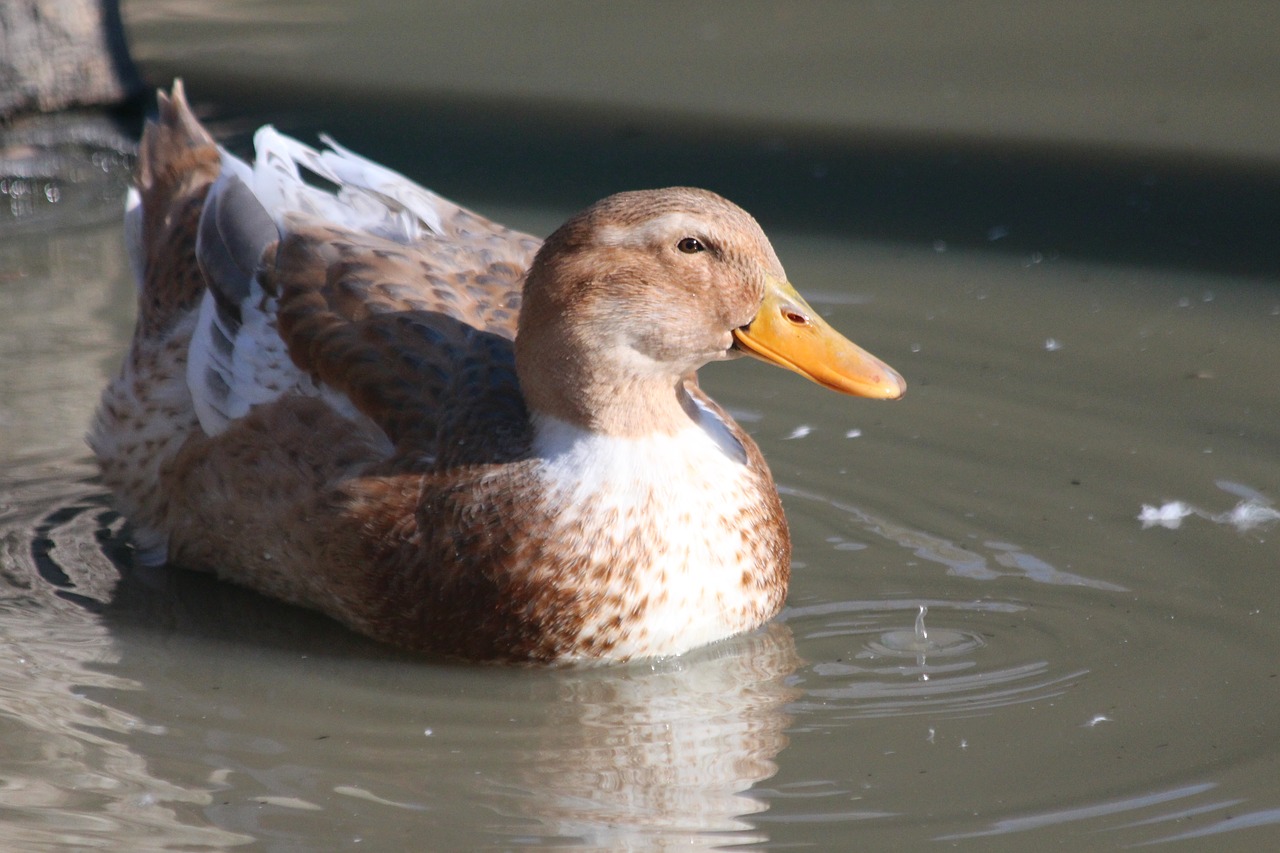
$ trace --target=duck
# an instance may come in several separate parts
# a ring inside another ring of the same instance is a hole
[[[896,400],[907,386],[896,371],[834,330],[798,295],[756,219],[713,191],[685,187],[619,192],[574,215],[544,240],[499,225],[322,136],[318,149],[264,126],[255,133],[252,159],[222,148],[194,115],[180,80],[158,94],[156,115],[145,128],[125,215],[125,238],[138,289],[136,325],[121,367],[104,391],[88,437],[104,482],[127,521],[138,562],[207,572],[293,605],[317,610],[376,640],[426,655],[476,662],[553,665],[627,662],[672,656],[758,628],[781,611],[790,578],[791,541],[776,485],[756,443],[698,384],[698,368],[747,355],[784,368],[841,394]]]

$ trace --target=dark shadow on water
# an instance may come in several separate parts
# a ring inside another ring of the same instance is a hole
[[[587,109],[555,104],[465,100],[446,96],[430,99],[364,91],[250,89],[238,80],[189,80],[189,93],[220,136],[244,151],[251,128],[266,121],[309,140],[316,131],[327,131],[342,143],[482,212],[492,202],[562,207],[568,212],[621,189],[681,184],[705,186],[725,194],[754,213],[765,225],[956,250],[981,249],[1049,259],[1057,256],[1155,267],[1273,278],[1280,277],[1275,228],[1280,221],[1280,165],[1132,151],[1034,144],[1009,145],[952,137],[841,132],[815,127],[701,121],[659,114]]]

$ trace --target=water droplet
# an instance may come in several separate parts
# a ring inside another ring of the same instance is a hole
[[[928,634],[925,626],[924,619],[928,609],[926,605],[920,605],[915,624],[915,632],[917,641],[927,644]]]

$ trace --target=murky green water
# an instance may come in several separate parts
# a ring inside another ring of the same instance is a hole
[[[157,79],[181,72],[214,125],[238,145],[260,120],[306,135],[320,129],[488,213],[538,233],[608,190],[662,183],[704,183],[747,205],[763,221],[793,280],[834,324],[905,373],[912,390],[897,405],[848,400],[753,362],[710,366],[702,381],[754,433],[784,490],[797,560],[787,611],[770,629],[655,666],[552,672],[434,665],[379,648],[319,618],[188,573],[137,568],[80,437],[131,330],[132,284],[112,211],[66,224],[13,217],[0,223],[0,823],[6,849],[604,849],[717,846],[835,849],[1106,849],[1154,843],[1233,850],[1268,850],[1280,831],[1280,528],[1274,503],[1280,484],[1280,265],[1271,234],[1280,202],[1274,165],[1229,159],[1219,137],[1182,133],[1180,145],[1213,155],[1188,164],[1132,122],[1132,152],[979,140],[813,129],[803,114],[760,125],[680,118],[632,120],[621,93],[567,62],[520,77],[509,52],[476,87],[425,86],[378,75],[377,34],[437,25],[427,43],[469,43],[477,64],[476,13],[450,6],[420,20],[382,3],[367,21],[344,21],[338,3],[239,3],[180,24],[173,4],[135,2],[131,12],[137,50]],[[692,16],[693,33],[782,30],[795,41],[797,26],[755,13],[746,23]],[[560,102],[504,106],[492,92],[547,94],[539,72],[561,82]],[[1206,42],[1240,62],[1252,54],[1214,42],[1244,25],[1201,16]],[[366,56],[356,84],[322,98],[317,81]],[[272,73],[281,88],[255,90],[256,61],[276,47],[287,57]],[[596,82],[614,112],[570,109]],[[832,45],[809,68],[818,84],[839,70]],[[1130,92],[1093,90],[1119,116]],[[879,4],[876,19],[894,36],[893,4]],[[413,63],[397,52],[384,75]],[[344,47],[330,63],[316,43]],[[571,17],[538,38],[569,33]]]

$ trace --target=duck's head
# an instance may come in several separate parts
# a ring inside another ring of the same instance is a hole
[[[530,409],[616,435],[678,428],[689,405],[680,399],[684,382],[704,363],[748,354],[794,371],[829,389],[884,400],[902,396],[906,384],[897,372],[832,329],[794,290],[762,229],[749,214],[722,197],[701,189],[672,188],[616,194],[577,214],[547,239],[532,265],[525,287],[516,343],[517,368]]]

